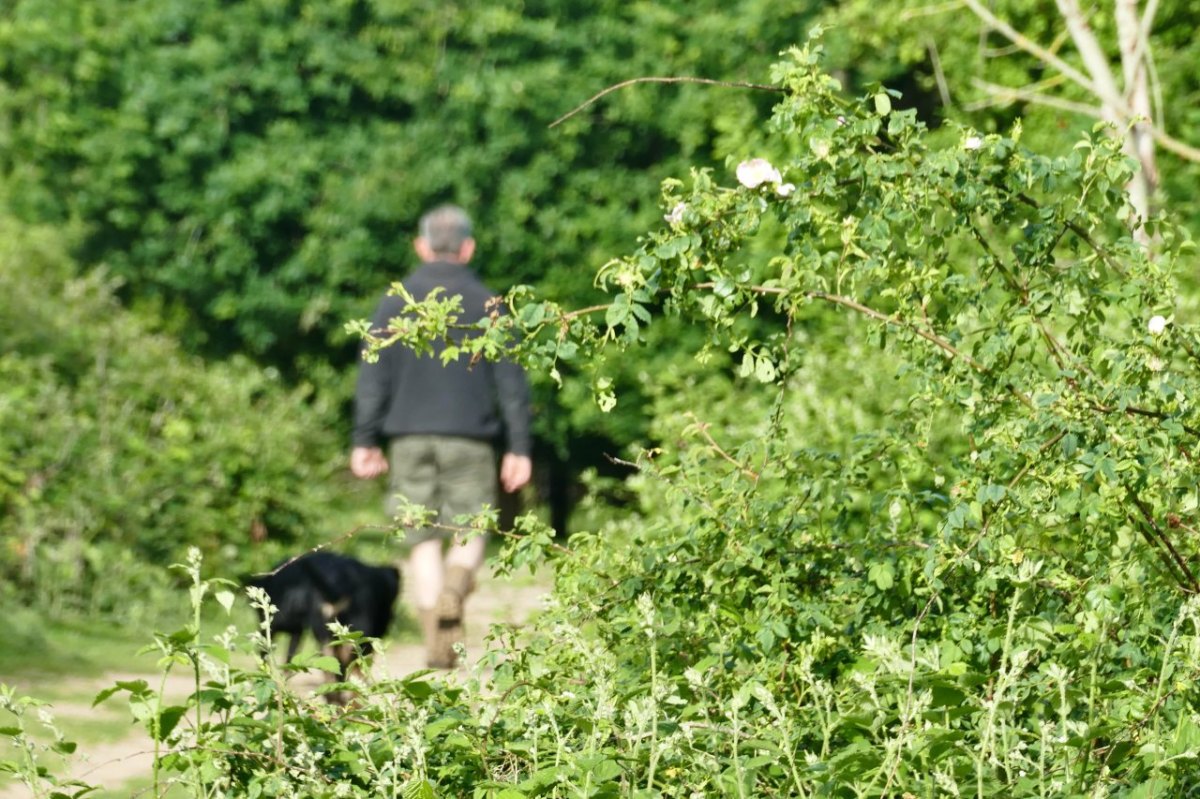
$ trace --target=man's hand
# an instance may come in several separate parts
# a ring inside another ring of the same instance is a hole
[[[388,471],[388,463],[381,449],[377,447],[355,447],[352,451],[350,461],[350,469],[356,477],[366,479],[378,477]]]
[[[532,474],[532,462],[530,457],[507,452],[503,457],[500,468],[500,480],[503,490],[508,493],[513,493],[520,490],[530,481]]]

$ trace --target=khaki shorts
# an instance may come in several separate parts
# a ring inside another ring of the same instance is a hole
[[[410,435],[393,439],[389,446],[389,462],[390,482],[386,511],[391,518],[398,507],[397,495],[437,513],[437,523],[455,526],[455,516],[478,513],[485,504],[495,507],[497,499],[497,458],[492,443],[467,438],[432,435]],[[408,530],[404,543],[410,546],[435,538],[450,539],[453,531],[434,528]]]

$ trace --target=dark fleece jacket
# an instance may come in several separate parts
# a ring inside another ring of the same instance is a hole
[[[377,363],[361,363],[357,382],[353,446],[375,447],[394,437],[416,434],[448,435],[494,442],[509,453],[530,455],[529,392],[527,381],[520,367],[510,362],[480,361],[471,366],[465,357],[443,365],[440,356],[444,346],[437,341],[432,355],[420,355],[399,344],[382,349]],[[470,325],[487,315],[486,303],[495,296],[467,266],[446,262],[427,262],[401,282],[415,299],[424,299],[435,287],[442,287],[444,296],[461,295],[463,312],[459,324]],[[389,320],[402,314],[405,303],[400,297],[384,296],[373,317],[372,330],[385,330]],[[458,330],[453,335],[460,340],[471,331]]]

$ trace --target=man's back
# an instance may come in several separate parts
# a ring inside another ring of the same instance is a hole
[[[479,361],[473,364],[465,357],[442,364],[443,342],[435,342],[432,354],[419,354],[401,345],[383,349],[376,364],[365,364],[360,368],[355,433],[355,445],[372,446],[381,439],[420,434],[447,435],[507,444],[508,451],[529,452],[528,393],[523,372],[512,363]],[[460,341],[472,332],[468,329],[488,313],[487,305],[494,295],[466,265],[436,261],[424,264],[401,282],[415,299],[424,299],[433,289],[442,288],[444,296],[461,296],[462,314],[451,338]],[[386,329],[390,319],[403,315],[405,302],[401,297],[386,296],[380,304],[371,323],[375,329]],[[503,432],[507,440],[499,442]]]

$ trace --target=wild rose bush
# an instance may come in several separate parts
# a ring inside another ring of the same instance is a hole
[[[511,315],[491,321],[469,349],[490,355],[514,345],[531,368],[589,370],[601,406],[615,404],[605,363],[634,351],[650,326],[678,319],[708,331],[696,363],[647,379],[659,385],[655,446],[638,458],[642,510],[620,536],[608,531],[572,538],[573,556],[556,556],[557,602],[499,676],[509,695],[499,717],[537,710],[573,753],[605,750],[620,767],[621,792],[829,795],[1143,795],[1188,789],[1198,739],[1192,686],[1197,670],[1194,446],[1198,434],[1196,332],[1174,318],[1173,268],[1192,247],[1166,222],[1131,219],[1122,189],[1130,167],[1107,132],[1099,128],[1064,155],[1044,156],[1021,149],[1019,125],[1004,136],[964,130],[957,145],[934,150],[910,111],[896,111],[888,91],[846,103],[812,48],[792,51],[773,77],[788,93],[774,112],[760,153],[749,153],[727,177],[704,171],[664,185],[665,228],[650,234],[637,254],[610,262],[596,279],[613,297],[603,309],[580,313],[513,293]],[[539,746],[531,720],[501,748]],[[580,719],[616,718],[619,731],[597,737]],[[422,317],[432,335],[453,316],[431,312]],[[1130,234],[1144,224],[1156,244],[1147,252]]]

